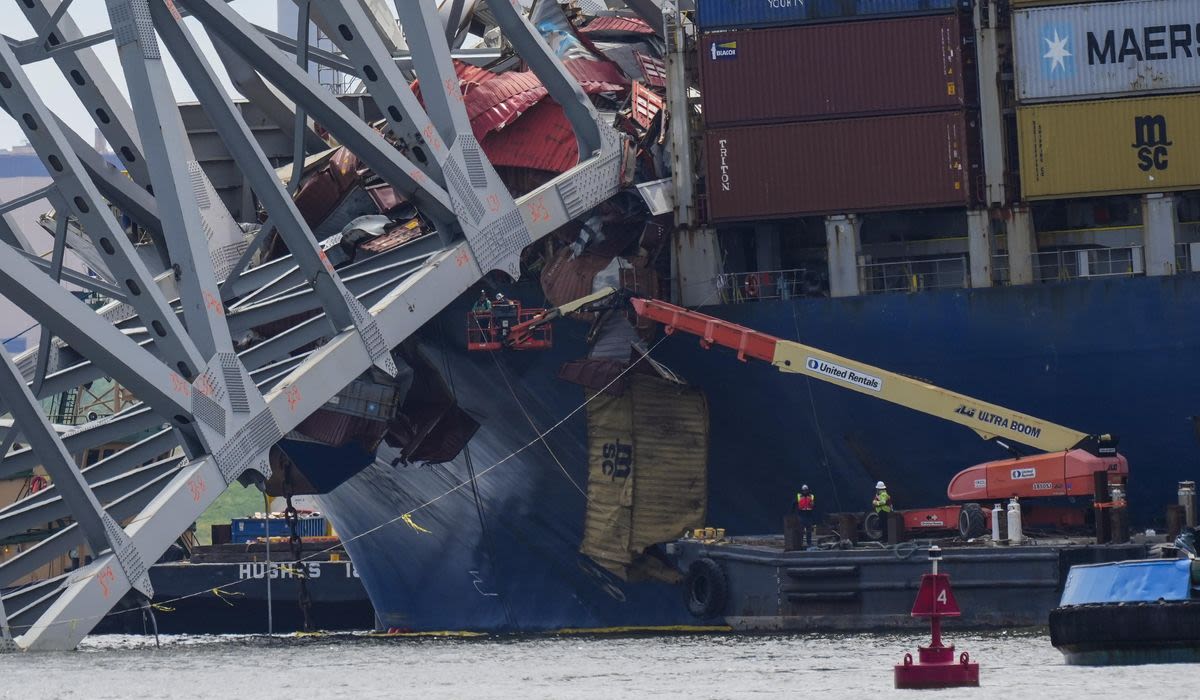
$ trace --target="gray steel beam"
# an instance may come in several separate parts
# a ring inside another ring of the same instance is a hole
[[[314,21],[356,66],[348,72],[361,78],[386,120],[401,149],[415,159],[419,168],[441,187],[447,187],[442,166],[447,157],[447,142],[437,132],[433,123],[409,87],[408,82],[395,63],[374,26],[374,22],[357,2],[342,3],[319,3],[313,6]],[[427,82],[423,95],[440,91],[440,81],[437,89],[429,89]]]
[[[124,335],[80,300],[52,281],[20,256],[0,256],[0,292],[97,365],[176,426],[186,430],[191,420],[191,399],[189,385],[180,379],[179,374]],[[165,338],[155,338],[156,347],[162,352]]]
[[[13,640],[11,635],[8,621],[2,597],[0,597],[0,653],[13,652],[17,650],[17,646]]]
[[[101,460],[82,470],[81,473],[90,485],[94,486],[98,483],[112,479],[164,453],[173,451],[177,443],[171,430],[162,430]],[[0,509],[0,520],[8,518],[11,513],[37,505],[56,497],[57,493],[53,483],[46,488]]]
[[[295,359],[286,359],[277,366],[256,373],[255,380],[273,385],[266,398],[268,436],[242,445],[254,459],[263,459],[275,435],[286,434],[372,364],[373,358],[356,330],[341,333],[305,357],[287,375],[279,377]],[[451,300],[475,284],[483,272],[471,246],[464,242],[441,251],[397,286],[381,285],[367,294],[380,296],[371,309],[387,347],[394,347],[439,313]],[[616,135],[593,120],[590,126],[596,137],[596,146],[578,166],[518,200],[517,223],[534,241],[613,195],[619,184],[621,144]],[[91,564],[77,572],[46,607],[36,609],[37,618],[17,641],[25,650],[73,648],[92,626],[130,587],[129,579],[111,554],[102,554]],[[228,482],[220,457],[205,456],[183,466],[163,487],[149,487],[137,493],[154,492],[140,507],[128,533],[141,552],[162,552],[217,496]],[[277,57],[272,48],[253,60],[257,67],[278,71],[286,79],[295,78],[294,84],[280,86],[301,101],[310,99],[321,108],[306,77],[293,75],[298,69]],[[185,0],[191,9],[202,8],[212,16],[200,20],[212,31],[214,24],[243,29],[210,0]],[[359,134],[365,146],[381,151],[375,155],[389,167],[405,169],[403,161],[383,152],[373,134]],[[235,50],[254,51],[255,37],[241,32],[245,40],[239,45],[234,34],[225,37]],[[579,98],[575,114],[596,115],[576,85]],[[518,29],[541,41],[514,11]],[[16,570],[11,561],[0,566],[0,577]],[[555,79],[543,76],[554,97],[571,109],[549,83]],[[560,72],[561,87],[575,84],[568,75]],[[341,116],[340,124],[331,125],[356,135]],[[480,240],[488,241],[496,231],[485,231]],[[304,106],[327,123],[307,101]],[[70,537],[62,537],[56,547],[70,541]],[[503,15],[504,8],[496,5],[492,10]]]
[[[71,523],[35,545],[0,564],[0,586],[5,586],[35,572],[40,568],[54,561],[72,548],[85,544],[85,538],[76,523]],[[75,571],[68,581],[75,584],[87,579],[94,579],[97,596],[105,601],[103,609],[106,613],[131,587],[122,567],[115,562],[115,556],[110,553],[96,555],[97,560],[104,560],[108,569],[116,569],[105,573],[104,568],[86,567]],[[106,509],[107,516],[118,522],[133,518],[155,498],[159,491],[156,487],[169,480],[175,472],[168,472],[146,486],[131,492],[109,504]],[[191,523],[187,523],[176,532],[159,551],[164,551]],[[67,618],[69,625],[80,618]],[[28,648],[23,639],[18,641],[22,646]],[[59,627],[63,623],[52,623]],[[20,613],[14,612],[14,619]]]
[[[261,325],[311,311],[323,307],[320,298],[310,289],[296,288],[288,293],[277,295],[265,301],[234,307],[229,316],[230,329],[234,333],[241,333]],[[356,297],[379,284],[386,283],[395,284],[419,268],[422,260],[398,263],[395,270],[379,268],[351,277],[347,275],[344,279],[345,288]],[[338,330],[343,330],[345,326],[337,325]]]
[[[67,80],[68,84],[88,111],[115,153],[119,156],[134,182],[143,188],[152,183],[141,152],[132,110],[119,90],[108,74],[96,53],[88,46],[62,47],[84,37],[70,15],[63,13],[72,0],[23,0],[17,3],[33,27],[43,26],[49,29],[44,41],[34,42],[39,46],[45,45],[52,50],[51,57]]]
[[[352,75],[356,72],[355,66],[343,57],[337,54],[319,49],[309,44],[305,50],[313,63],[344,73]],[[266,28],[260,25],[251,25],[279,49],[290,54],[298,54],[300,42],[293,38]]]
[[[50,522],[75,516],[74,507],[56,487],[55,492],[34,503],[20,502],[21,508],[6,508],[0,516],[0,537],[6,537],[25,532]],[[103,481],[91,483],[90,488],[100,504],[108,503],[132,491],[143,487],[180,467],[181,459],[174,457],[133,469]]]
[[[339,329],[356,328],[381,369],[394,376],[396,371],[388,348],[371,340],[381,337],[372,318],[343,285],[325,254],[320,248],[290,195],[284,190],[257,141],[224,91],[191,35],[163,4],[156,1],[151,6],[151,15],[177,63],[187,76],[210,119],[261,202],[287,246],[292,258],[305,276],[325,313]]]
[[[227,46],[219,37],[210,35],[218,56],[237,91],[249,100],[271,120],[287,138],[294,138],[296,104],[265,81],[246,60]],[[307,151],[315,153],[328,148],[328,144],[311,128],[311,120],[307,120],[303,135]]]
[[[85,288],[102,295],[114,301],[127,302],[127,296],[123,291],[96,278],[75,271],[65,267],[60,270],[61,279],[71,284]],[[18,250],[14,251],[35,266],[47,272],[51,271],[52,263],[41,258],[34,254]]]
[[[85,540],[77,524],[72,523],[0,564],[0,587],[8,586],[17,581],[36,572],[40,568],[54,561],[72,548],[86,544]],[[20,616],[21,608],[13,611],[13,618]]]
[[[62,0],[61,4],[56,8],[50,18],[38,32],[36,41],[40,44],[48,41],[50,33],[54,31],[57,26],[59,21],[69,8],[73,0]]]
[[[25,194],[6,201],[0,202],[0,214],[8,213],[32,203],[45,199],[55,192],[53,185],[49,185],[34,190]]]
[[[47,593],[60,589],[64,586],[69,575],[64,573],[27,584],[11,591],[5,595],[0,596],[0,600],[5,601],[9,609],[14,611],[28,606],[30,602],[42,597]]]
[[[46,374],[53,337],[51,333],[45,331],[40,334],[33,378],[29,390],[35,397],[41,390]],[[48,272],[51,279],[56,283],[60,283],[67,238],[67,218],[60,218],[56,223],[56,231],[53,244],[52,255]],[[0,455],[7,454],[7,447],[0,451]]]
[[[253,372],[269,364],[286,358],[293,352],[332,334],[333,330],[324,316],[318,316],[298,323],[284,332],[252,347],[242,353],[240,357],[244,365]]]
[[[232,342],[227,328],[206,236],[196,235],[206,230],[197,202],[196,193],[189,167],[200,168],[178,157],[190,150],[180,114],[165,69],[150,14],[148,0],[107,0],[109,15],[132,102],[138,105],[135,116],[154,189],[168,249],[180,291],[180,300],[189,335],[195,343],[205,365],[217,352],[232,352]]]
[[[603,144],[594,108],[580,86],[565,69],[537,31],[515,5],[506,0],[487,0],[487,4],[503,34],[538,77],[547,89],[551,98],[562,107],[572,126],[578,142],[581,164],[601,150]],[[396,0],[397,9],[406,4],[404,0]]]
[[[86,450],[112,441],[126,438],[140,431],[162,426],[164,422],[147,407],[138,405],[113,416],[86,424],[64,434],[62,440],[70,453],[79,454]],[[38,465],[39,454],[29,448],[22,448],[7,455],[0,464],[0,479],[9,478],[16,474],[32,469]]]
[[[625,4],[654,30],[657,36],[664,37],[663,8],[654,0],[624,0]]]
[[[13,363],[7,352],[0,352],[3,358],[0,368],[0,392],[6,396],[9,410],[26,440],[39,456],[42,466],[51,477],[63,501],[68,505],[71,516],[81,529],[90,548],[95,552],[111,549],[134,587],[148,596],[152,594],[147,569],[139,551],[123,530],[106,512],[43,413],[42,407],[29,390],[22,375]]]
[[[234,283],[232,294],[241,298],[234,307],[252,300],[262,300],[274,294],[285,293],[302,282],[304,277],[288,255],[247,271]],[[445,246],[437,236],[425,235],[386,252],[357,261],[340,269],[339,274],[343,277],[394,263],[398,256],[413,260],[426,258],[442,250]]]
[[[30,142],[46,162],[62,198],[70,203],[69,209],[102,252],[108,268],[131,293],[135,307],[146,323],[153,325],[161,351],[169,364],[186,377],[191,377],[204,362],[173,312],[152,281],[152,277],[108,210],[93,184],[83,173],[83,166],[70,148],[55,119],[35,91],[24,69],[17,64],[6,42],[0,42],[0,95],[19,117],[18,121]]]
[[[45,612],[56,597],[65,587],[65,580],[56,587],[40,589],[41,595],[28,598],[31,602],[20,608],[16,608],[12,620],[13,629],[20,631],[22,627],[22,621],[36,618]]]
[[[432,4],[397,0],[395,5],[406,35],[418,74],[426,88],[422,90],[423,101],[441,138],[449,145],[445,163],[448,190],[468,242],[483,271],[501,270],[514,279],[520,277],[520,253],[533,239],[510,194],[475,139],[463,100],[460,83],[451,58],[449,45],[443,40],[441,20]]]
[[[181,0],[214,37],[218,37],[231,49],[250,61],[261,74],[299,104],[382,178],[417,205],[422,212],[441,224],[439,228],[444,235],[454,220],[448,195],[420,170],[395,150],[380,134],[369,127],[300,69],[281,52],[255,31],[251,25],[219,0]]]

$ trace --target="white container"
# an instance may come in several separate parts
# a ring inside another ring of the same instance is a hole
[[[1011,544],[1021,544],[1023,538],[1020,506],[1016,497],[1009,501],[1007,513],[1008,539]]]
[[[1041,7],[1018,10],[1013,13],[1013,33],[1017,100],[1028,103],[1117,95],[1149,94],[1190,91],[1200,88],[1200,32],[1197,0],[1131,0],[1123,2],[1107,2]]]

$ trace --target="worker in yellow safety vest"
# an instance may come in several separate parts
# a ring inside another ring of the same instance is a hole
[[[872,504],[875,513],[878,515],[880,528],[885,538],[887,535],[887,524],[888,518],[892,510],[892,500],[886,489],[886,484],[882,481],[878,481],[875,486],[876,492]]]
[[[812,537],[815,524],[815,497],[811,492],[809,486],[805,484],[801,486],[801,490],[796,496],[796,507],[801,528],[802,533],[806,541],[805,547],[812,547]]]

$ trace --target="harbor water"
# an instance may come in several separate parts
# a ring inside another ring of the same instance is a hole
[[[778,698],[803,696],[824,698],[927,697],[931,692],[893,690],[891,666],[929,637],[917,635],[825,635],[741,636],[714,634],[674,636],[475,638],[385,638],[362,635],[287,637],[163,637],[161,649],[146,637],[103,636],[88,638],[77,652],[0,656],[0,698],[68,698],[85,689],[89,700],[142,697],[166,699],[280,697],[343,698],[408,697],[435,698]],[[1158,699],[1193,697],[1200,684],[1200,664],[1094,668],[1066,666],[1043,632],[1017,633],[952,633],[950,639],[982,664],[981,688],[938,691],[937,698],[1053,697],[1132,698],[1153,696]]]

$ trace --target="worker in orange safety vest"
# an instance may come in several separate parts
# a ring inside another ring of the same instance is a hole
[[[805,546],[812,547],[812,537],[815,524],[815,497],[811,492],[809,486],[805,484],[801,486],[801,490],[796,496],[796,507],[802,533],[806,541]]]

